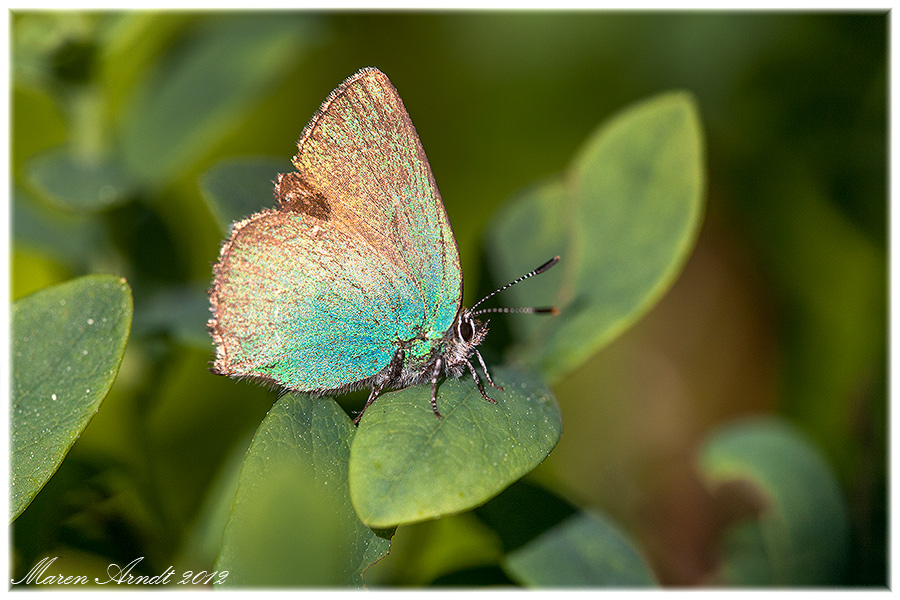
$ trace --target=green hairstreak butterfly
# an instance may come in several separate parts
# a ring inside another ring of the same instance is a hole
[[[397,91],[381,71],[366,67],[346,80],[330,94],[301,134],[292,172],[279,175],[275,187],[275,206],[235,223],[220,253],[210,294],[212,317],[208,324],[217,348],[213,373],[262,380],[292,390],[322,395],[346,392],[366,386],[371,389],[364,411],[384,389],[432,382],[431,406],[438,417],[437,382],[441,376],[458,377],[468,369],[483,397],[492,402],[470,360],[476,356],[490,385],[494,386],[478,348],[489,329],[477,316],[492,312],[556,312],[549,308],[500,308],[473,310],[492,295],[555,265],[559,256],[482,299],[471,308],[462,308],[462,278],[456,241],[421,143]]]

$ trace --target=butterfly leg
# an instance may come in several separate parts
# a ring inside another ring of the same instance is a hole
[[[391,361],[389,368],[389,374],[377,386],[373,383],[371,391],[366,403],[363,408],[353,420],[354,425],[358,423],[365,411],[374,401],[380,394],[388,383],[396,380],[400,373],[404,357],[404,349],[398,348]]]
[[[443,417],[438,410],[436,401],[437,391],[437,382],[440,375],[443,364],[443,360],[442,357],[438,357],[435,363],[432,374],[431,381],[432,385],[431,404],[434,414],[439,418]]]
[[[474,348],[474,352],[477,357],[480,364],[482,368],[486,378],[489,384],[496,389],[503,391],[504,388],[495,384],[492,379],[487,368],[482,356],[478,350]]]
[[[483,398],[494,404],[497,404],[497,401],[487,395],[484,389],[483,385],[474,368],[470,362],[466,360],[466,364],[475,381],[479,391]]]
[[[358,425],[358,424],[365,411],[372,403],[378,397],[385,386],[387,379],[385,379],[382,383],[377,386],[373,383],[371,391],[366,403],[361,411],[357,415],[353,420],[354,425]]]

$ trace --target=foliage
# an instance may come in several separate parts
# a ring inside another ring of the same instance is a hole
[[[700,124],[693,100],[685,94],[672,94],[659,97],[626,111],[592,136],[561,180],[554,180],[519,197],[496,214],[488,239],[498,281],[510,280],[547,256],[559,255],[567,257],[561,268],[539,283],[540,289],[513,288],[509,294],[520,304],[536,302],[561,308],[560,318],[541,323],[517,321],[524,330],[519,336],[543,371],[553,381],[573,369],[642,314],[669,286],[686,258],[699,228],[703,196],[704,172]]]
[[[623,534],[603,519],[587,513],[582,513],[571,517],[544,533],[537,539],[508,555],[505,561],[505,566],[511,577],[531,587],[641,587],[653,585],[654,579],[643,558]]]
[[[361,587],[364,569],[388,553],[390,532],[375,532],[360,521],[350,502],[347,469],[356,430],[348,417],[334,401],[313,399],[302,395],[285,395],[273,408],[259,427],[242,466],[236,494],[216,566],[229,572],[228,585],[315,585],[347,585]]]
[[[720,489],[742,482],[751,484],[759,495],[751,517],[739,520],[727,533],[723,540],[723,578],[730,583],[748,586],[771,584],[808,586],[839,582],[846,570],[849,532],[844,499],[834,475],[820,453],[805,438],[783,422],[757,419],[730,425],[710,435],[701,456],[701,467],[709,480]]]
[[[10,456],[10,516],[13,520],[22,512],[58,467],[101,403],[113,383],[123,356],[132,318],[132,302],[130,290],[125,282],[112,276],[87,276],[68,283],[48,288],[16,302],[12,308],[12,326],[13,386],[10,405],[11,447]]]

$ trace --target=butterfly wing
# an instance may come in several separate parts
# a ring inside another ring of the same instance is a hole
[[[392,337],[408,335],[406,323],[416,323],[422,308],[406,300],[417,293],[415,283],[383,257],[376,255],[352,230],[308,214],[292,211],[266,211],[236,225],[216,268],[216,281],[211,295],[214,317],[210,323],[217,346],[215,369],[220,374],[259,377],[291,389],[305,391],[335,389],[372,376],[389,363],[396,349],[391,342]]]
[[[301,135],[298,154],[292,160],[310,194],[336,199],[331,205],[335,219],[352,224],[356,232],[379,254],[386,257],[417,282],[427,324],[441,334],[452,325],[461,300],[462,284],[457,245],[425,153],[401,99],[386,75],[374,68],[365,68],[349,78],[331,94]]]
[[[365,69],[347,80],[331,94],[301,136],[294,162],[298,171],[280,176],[276,188],[277,210],[265,211],[237,224],[221,252],[211,297],[213,316],[209,324],[218,348],[214,370],[222,374],[258,377],[301,391],[337,389],[370,378],[389,364],[401,339],[438,339],[452,323],[460,304],[461,281],[456,244],[425,155],[399,96],[385,76],[375,69]]]

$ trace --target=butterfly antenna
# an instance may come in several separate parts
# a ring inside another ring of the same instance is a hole
[[[489,308],[476,311],[471,310],[495,295],[527,279],[540,274],[548,270],[552,267],[561,259],[558,255],[540,266],[511,282],[497,289],[480,300],[472,306],[470,310],[471,314],[476,315],[487,313],[545,313],[558,314],[558,310],[554,307],[540,308],[527,307],[511,308]]]
[[[501,313],[505,314],[514,313],[537,314],[549,313],[555,315],[559,314],[559,309],[555,307],[515,307],[505,308],[488,308],[479,310],[471,314],[478,315],[488,313]]]

